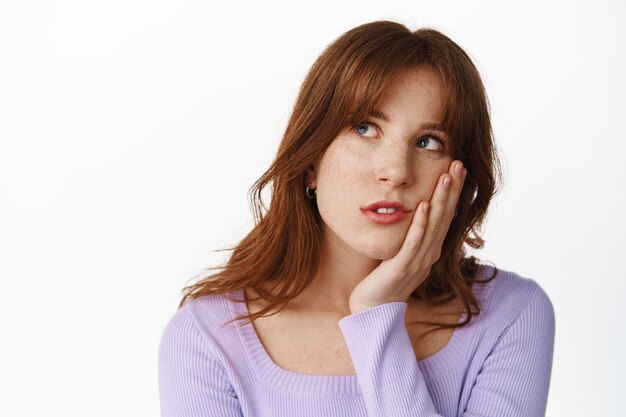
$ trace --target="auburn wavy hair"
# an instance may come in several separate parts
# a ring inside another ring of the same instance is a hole
[[[320,157],[343,128],[362,122],[370,113],[396,73],[407,68],[426,67],[439,79],[443,98],[442,126],[451,140],[450,153],[453,159],[460,159],[468,171],[458,203],[457,211],[443,244],[440,257],[431,269],[429,276],[411,295],[432,305],[441,305],[459,297],[464,305],[466,316],[463,322],[456,324],[429,323],[444,328],[464,327],[481,309],[471,290],[472,283],[488,281],[495,276],[497,270],[486,280],[480,280],[477,272],[481,264],[475,256],[466,256],[464,243],[475,249],[483,247],[484,241],[480,236],[482,223],[501,178],[501,169],[493,138],[488,101],[479,73],[469,57],[459,45],[437,30],[426,28],[413,32],[399,22],[377,21],[353,28],[331,43],[314,63],[302,85],[275,159],[269,168],[254,184],[249,194],[254,213],[255,226],[232,251],[232,255],[225,265],[208,269],[209,273],[192,285],[184,287],[181,308],[188,300],[210,294],[221,294],[234,301],[246,302],[227,295],[231,292],[246,288],[254,290],[268,304],[260,311],[235,318],[251,320],[279,312],[311,283],[320,261],[321,221],[315,202],[305,196],[306,172]],[[270,204],[266,208],[261,195],[268,186],[271,190]]]

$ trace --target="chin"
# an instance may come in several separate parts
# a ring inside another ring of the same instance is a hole
[[[401,246],[401,242],[390,245],[383,245],[381,241],[377,244],[369,247],[362,251],[363,254],[373,259],[382,260],[390,259],[397,254]]]

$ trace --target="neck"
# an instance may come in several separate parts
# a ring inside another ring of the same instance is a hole
[[[369,258],[356,252],[339,240],[330,230],[324,230],[323,235],[319,266],[312,282],[296,299],[292,300],[294,306],[321,311],[336,313],[342,316],[350,315],[349,298],[354,288],[380,264],[380,260]]]

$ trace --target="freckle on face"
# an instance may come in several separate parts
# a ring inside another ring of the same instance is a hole
[[[421,126],[430,122],[438,122],[440,105],[439,88],[435,78],[427,70],[419,69],[410,71],[395,78],[382,96],[376,107],[389,116],[390,121],[386,124],[379,122],[381,133],[377,139],[360,137],[351,129],[343,130],[326,151],[315,168],[315,178],[317,190],[317,202],[321,217],[324,241],[343,246],[360,255],[376,259],[387,259],[397,252],[402,243],[412,219],[385,226],[373,223],[364,216],[360,208],[381,200],[400,201],[413,211],[420,201],[430,200],[439,176],[446,171],[451,160],[448,156],[427,157],[415,147],[415,139],[424,132]]]

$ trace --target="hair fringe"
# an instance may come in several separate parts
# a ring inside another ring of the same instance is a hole
[[[237,317],[229,322],[247,319],[248,323],[260,317],[278,313],[310,284],[319,264],[321,236],[320,218],[315,201],[304,196],[306,171],[324,152],[343,127],[363,120],[368,115],[395,74],[409,67],[427,67],[439,78],[444,96],[443,125],[452,140],[451,154],[456,159],[461,159],[468,171],[454,217],[443,244],[439,260],[434,264],[428,277],[411,296],[433,306],[445,304],[457,298],[461,299],[466,315],[463,322],[455,324],[420,322],[439,326],[433,330],[466,326],[480,311],[480,304],[471,291],[474,284],[489,282],[497,275],[497,269],[484,281],[478,276],[481,265],[475,256],[465,257],[464,244],[476,250],[484,246],[480,230],[490,202],[497,192],[503,174],[495,146],[491,125],[488,100],[478,71],[465,51],[440,31],[427,28],[412,32],[402,24],[388,21],[379,21],[362,25],[346,32],[324,50],[304,80],[275,159],[270,167],[250,188],[249,197],[255,222],[253,229],[234,247],[229,260],[223,266],[207,269],[197,282],[184,288],[180,308],[189,300],[211,294],[220,294],[236,302],[246,302],[231,297],[233,290],[253,289],[259,296],[248,301],[265,300],[268,304],[257,312]],[[263,191],[269,187],[271,192],[270,205],[266,206],[263,201]]]

